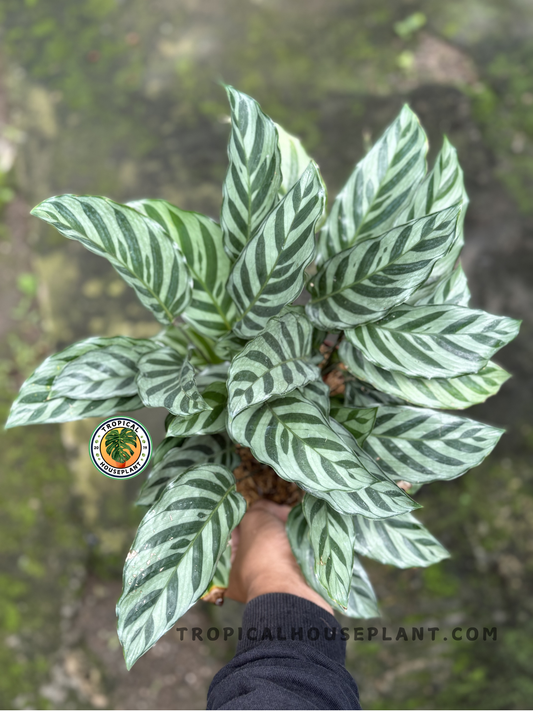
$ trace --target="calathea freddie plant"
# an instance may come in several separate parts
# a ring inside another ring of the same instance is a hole
[[[223,187],[220,223],[153,198],[122,205],[101,197],[65,195],[44,200],[32,213],[109,261],[165,329],[153,339],[91,337],[49,357],[23,385],[6,426],[104,417],[146,406],[167,408],[166,437],[155,452],[152,469],[139,494],[138,505],[148,507],[125,563],[122,595],[118,603],[118,630],[129,669],[198,599],[213,589],[227,586],[230,564],[230,536],[247,508],[234,473],[241,455],[251,477],[256,465],[299,487],[302,499],[288,517],[288,536],[306,580],[336,609],[356,618],[378,616],[376,599],[358,554],[402,568],[431,565],[449,554],[410,512],[420,507],[410,496],[420,485],[456,478],[481,462],[498,443],[502,430],[442,411],[464,409],[494,395],[510,375],[489,359],[517,334],[519,322],[468,308],[469,294],[465,275],[458,261],[463,242],[463,223],[467,200],[456,152],[446,139],[430,173],[426,167],[427,138],[416,117],[407,106],[357,166],[325,219],[326,191],[318,169],[297,140],[268,118],[253,99],[227,86],[231,112],[229,166]],[[309,293],[305,306],[293,305],[306,286]]]

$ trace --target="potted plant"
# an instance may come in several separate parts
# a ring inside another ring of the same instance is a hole
[[[109,261],[164,328],[154,339],[90,338],[49,357],[22,386],[6,427],[107,416],[144,407],[166,407],[166,437],[155,451],[152,468],[136,502],[147,509],[124,565],[123,593],[117,605],[118,629],[128,669],[201,597],[221,602],[230,571],[230,537],[250,502],[262,495],[293,505],[287,526],[292,548],[307,581],[337,609],[357,618],[378,615],[376,598],[358,555],[401,567],[428,566],[449,554],[412,514],[419,506],[411,496],[424,484],[456,478],[478,464],[493,450],[503,430],[442,411],[465,409],[496,393],[510,375],[489,359],[518,334],[518,321],[470,309],[467,281],[458,259],[463,243],[464,216],[468,201],[456,152],[446,139],[430,173],[426,166],[427,138],[416,117],[407,105],[354,170],[326,217],[326,189],[319,171],[298,140],[267,117],[253,99],[227,86],[231,110],[229,165],[223,189],[220,223],[160,200],[148,199],[122,205],[102,197],[66,195],[46,199],[32,213]],[[128,440],[107,443],[118,462],[128,457]],[[295,305],[305,287],[309,293],[305,305]]]

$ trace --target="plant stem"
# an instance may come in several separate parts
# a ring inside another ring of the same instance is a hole
[[[332,361],[334,354],[338,348],[344,336],[344,332],[341,332],[338,336],[336,341],[333,345],[327,358],[322,369],[322,375],[326,375],[329,372],[334,368],[334,364],[332,364]]]

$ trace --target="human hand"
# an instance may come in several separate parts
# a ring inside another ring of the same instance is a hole
[[[285,524],[291,507],[261,499],[251,506],[232,535],[232,564],[228,588],[226,592],[227,597],[245,603],[260,595],[277,592],[293,594],[311,601],[331,613],[332,609],[322,597],[308,586],[294,557],[286,533]]]

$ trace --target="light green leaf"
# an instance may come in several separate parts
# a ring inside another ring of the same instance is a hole
[[[241,520],[246,508],[245,500],[236,491],[235,480],[231,472],[221,465],[203,464],[190,469],[174,482],[170,483],[159,500],[148,512],[143,519],[126,560],[123,576],[123,593],[117,604],[118,632],[128,669],[203,595],[213,576],[233,530]]]
[[[325,197],[317,166],[312,162],[298,181],[272,211],[246,246],[233,267],[227,287],[240,312],[240,317],[234,326],[235,333],[240,337],[251,338],[257,335],[266,325],[270,318],[277,315],[285,305],[293,301],[301,293],[304,282],[304,270],[312,260],[315,249],[314,227],[322,211]]]
[[[157,344],[148,339],[136,339],[120,336],[113,338],[105,339],[109,345],[102,347],[100,341],[94,348],[67,363],[55,379],[50,392],[50,398],[65,397],[80,400],[101,400],[111,398],[132,396],[138,394],[135,379],[138,370],[137,363],[142,356],[157,349]]]
[[[292,551],[309,585],[335,609],[350,617],[361,618],[368,618],[380,616],[376,597],[371,584],[367,575],[357,558],[355,556],[347,608],[346,610],[329,597],[325,589],[318,580],[314,571],[315,563],[313,551],[310,540],[309,526],[304,516],[301,503],[291,510],[287,522],[287,532]]]
[[[358,164],[336,200],[320,236],[318,263],[321,264],[338,253],[354,245],[357,241],[377,236],[391,228],[400,212],[407,204],[413,192],[425,174],[426,168],[427,138],[416,115],[405,105],[398,117],[362,160]]]
[[[282,181],[279,192],[281,196],[285,195],[294,185],[299,179],[311,161],[311,159],[303,147],[299,139],[286,131],[279,125],[275,123],[278,135],[278,141],[281,157],[281,163]]]
[[[219,560],[218,564],[213,577],[203,597],[207,595],[215,588],[226,590],[228,588],[231,569],[231,543],[229,543]]]
[[[389,395],[378,390],[368,383],[359,380],[353,379],[351,380],[346,380],[345,384],[344,403],[346,407],[373,408],[380,404],[391,405],[404,405],[408,404],[405,400]]]
[[[355,556],[347,610],[341,610],[343,614],[349,617],[366,619],[380,616],[377,598],[369,578],[360,561]]]
[[[353,517],[342,515],[330,507],[324,501],[306,493],[302,502],[303,512],[309,526],[310,540],[314,555],[315,563],[314,571],[320,583],[326,590],[330,598],[340,605],[343,609],[347,609],[354,562],[355,531]]]
[[[409,203],[396,217],[394,224],[401,225],[414,219],[432,214],[451,207],[457,204],[462,204],[462,217],[464,217],[469,200],[464,187],[464,176],[458,160],[457,151],[445,136],[443,146],[436,159],[433,170],[428,174],[411,195]]]
[[[155,448],[153,456],[151,461],[152,467],[155,467],[164,457],[170,450],[181,445],[185,440],[181,437],[167,437],[161,441],[159,445]]]
[[[411,203],[397,219],[395,224],[399,225],[409,220],[431,214],[461,203],[461,212],[458,220],[456,234],[456,241],[446,256],[435,264],[427,283],[420,289],[420,296],[427,296],[441,279],[450,275],[464,244],[464,220],[469,200],[465,190],[463,172],[460,167],[456,150],[445,137],[442,149],[437,157],[434,168],[424,180],[413,195]]]
[[[179,477],[183,472],[192,466],[203,463],[218,464],[232,470],[238,466],[240,459],[236,454],[234,446],[225,433],[221,434],[195,436],[185,440],[181,446],[173,446],[154,465],[148,477],[142,486],[137,499],[136,504],[140,506],[151,506],[157,501],[168,484]],[[174,438],[168,438],[162,442],[171,441]]]
[[[270,319],[263,331],[246,345],[240,354],[236,355],[231,364],[228,377],[229,413],[232,418],[247,407],[258,404],[274,396],[284,395],[305,384],[320,377],[320,370],[308,361],[311,354],[312,326],[303,314],[289,312]]]
[[[216,355],[221,359],[231,361],[235,355],[241,352],[241,351],[246,344],[248,340],[239,338],[232,333],[222,338],[216,343],[215,350]]]
[[[448,275],[444,275],[439,282],[432,282],[429,286],[425,284],[413,294],[408,303],[419,306],[423,305],[446,304],[455,304],[459,306],[467,307],[469,303],[471,296],[468,286],[466,276],[460,264]]]
[[[75,361],[86,353],[91,353],[98,349],[107,348],[113,339],[95,337],[73,344],[62,351],[47,358],[24,383],[17,398],[13,404],[5,428],[24,425],[71,421],[92,417],[101,417],[142,408],[143,404],[138,396],[115,397],[104,400],[76,400],[65,397],[50,398],[52,389],[56,380],[68,363]]]
[[[207,216],[192,212],[184,211],[163,200],[144,200],[128,203],[135,209],[157,222],[177,244],[185,258],[189,270],[193,278],[192,299],[182,315],[183,319],[189,323],[201,334],[217,338],[231,330],[231,326],[236,314],[236,309],[226,289],[226,283],[230,273],[231,263],[223,248],[221,227]]]
[[[518,334],[520,322],[511,318],[495,316],[485,312],[454,305],[403,306],[391,310],[382,320],[346,331],[345,335],[352,344],[358,348],[366,359],[376,366],[412,377],[435,378],[451,378],[469,373],[476,373],[484,367],[492,356]]]
[[[363,355],[345,340],[340,346],[340,356],[350,372],[357,377],[370,383],[380,390],[393,396],[401,398],[415,405],[440,409],[463,409],[485,401],[489,397],[497,393],[503,383],[511,377],[511,375],[491,361],[479,373],[466,375],[448,379],[442,378],[427,379],[423,378],[409,378],[399,373],[393,373],[375,366],[365,359]]]
[[[167,437],[176,436],[189,437],[193,435],[206,434],[211,434],[220,432],[226,428],[227,418],[227,391],[226,384],[222,382],[214,382],[205,389],[202,394],[204,400],[211,409],[194,414],[186,417],[170,415],[167,419]]]
[[[77,400],[61,397],[50,400],[37,401],[37,395],[20,397],[13,403],[10,414],[5,426],[6,429],[23,425],[67,422],[89,418],[103,418],[120,413],[141,409],[144,405],[137,395],[126,397],[116,397],[104,400]]]
[[[232,261],[236,259],[264,219],[277,202],[277,197],[281,184],[281,161],[276,128],[271,119],[262,112],[258,103],[247,95],[237,91],[228,85],[226,89],[231,109],[231,133],[228,149],[229,166],[223,187],[223,197],[221,215],[221,222],[225,251]]]
[[[373,430],[363,447],[379,464],[380,468],[394,480],[402,480],[415,484],[423,484],[438,480],[451,480],[480,464],[494,449],[504,431],[472,420],[422,408],[379,406],[377,419]]]
[[[325,501],[334,509],[340,513],[348,515],[360,515],[370,519],[384,519],[408,512],[421,507],[393,482],[383,475],[383,480],[356,491],[350,491],[332,490],[324,492],[319,492],[309,489],[309,492]]]
[[[324,500],[334,509],[340,513],[348,515],[360,514],[366,517],[379,519],[393,516],[421,507],[413,500],[389,478],[371,456],[359,447],[353,435],[338,422],[331,417],[328,422],[331,428],[359,459],[368,471],[372,473],[375,481],[371,484],[354,491],[344,491],[332,489],[328,491],[318,491],[309,487],[307,490],[316,497]]]
[[[225,362],[220,364],[208,366],[200,371],[200,372],[196,377],[196,382],[198,387],[201,391],[213,383],[218,382],[226,382],[229,368],[229,363]]]
[[[356,408],[334,405],[331,409],[331,416],[349,432],[356,440],[361,447],[371,432],[373,428],[376,417],[378,411],[376,407],[364,408]]]
[[[307,490],[326,491],[330,489],[356,490],[374,483],[377,477],[367,470],[363,461],[368,461],[373,469],[373,463],[363,451],[353,451],[331,427],[327,418],[317,406],[296,390],[287,396],[275,398],[264,403],[247,408],[229,422],[229,432],[234,441],[249,447],[259,461],[270,465],[282,479],[295,482]]]
[[[331,402],[329,386],[320,379],[309,383],[304,388],[300,388],[300,391],[305,398],[315,404],[321,411],[326,418],[329,418]]]
[[[369,520],[357,515],[353,518],[355,529],[355,550],[360,554],[386,564],[393,565],[399,568],[424,567],[437,563],[450,556],[446,550],[412,514],[408,513],[384,520]]]
[[[391,230],[374,239],[360,241],[353,247],[336,255],[323,265],[307,286],[312,296],[306,307],[307,314],[316,326],[337,330],[359,325],[378,320],[392,308],[406,301],[427,278],[435,262],[446,254],[455,238],[455,228],[459,207],[455,207],[430,216],[421,218]]]
[[[143,305],[148,308],[162,324],[171,324],[174,318],[185,310],[191,299],[192,280],[182,255],[177,246],[158,224],[142,216],[135,210],[102,197],[63,195],[46,200],[32,210],[32,214],[49,223],[67,238],[79,241],[89,250],[107,259],[127,283],[133,287]]]
[[[161,348],[155,352],[148,353],[139,360],[138,365],[137,385],[140,397],[147,407],[164,407],[173,414],[186,416],[211,409],[200,394],[195,379],[195,370],[189,361],[183,358],[171,348]]]
[[[194,367],[202,368],[208,365],[221,363],[222,359],[217,356],[215,352],[215,341],[208,337],[197,333],[190,325],[181,324],[177,327],[173,326],[168,327],[154,337],[155,341],[173,349],[182,356],[188,358]]]

